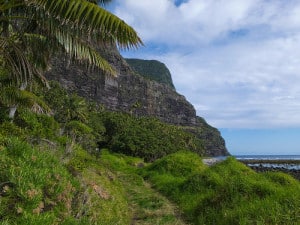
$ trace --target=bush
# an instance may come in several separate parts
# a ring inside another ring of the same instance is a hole
[[[21,137],[25,137],[25,132],[19,127],[13,123],[11,122],[6,121],[1,123],[0,124],[0,134],[7,137],[12,136],[17,136],[21,138]]]
[[[127,114],[106,112],[98,115],[105,127],[105,132],[107,147],[116,152],[123,153],[129,155],[143,158],[147,161],[152,161],[177,151],[180,149],[186,149],[194,151],[200,154],[204,151],[200,140],[193,135],[184,131],[184,130],[177,126],[167,124],[159,121],[158,119],[146,117],[142,118],[138,118]]]
[[[85,124],[81,122],[73,120],[66,124],[65,130],[69,137],[71,137],[73,141],[77,142],[77,144],[79,144],[85,149],[90,152],[95,152],[96,146],[97,148],[96,142],[96,138],[93,134],[93,129]]]
[[[58,136],[59,128],[59,124],[55,121],[53,117],[43,114],[37,114],[25,109],[20,109],[15,119],[15,124],[19,127],[26,131],[28,137],[30,136],[35,139],[47,138],[51,139],[56,137]]]

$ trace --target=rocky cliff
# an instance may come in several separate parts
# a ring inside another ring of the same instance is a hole
[[[46,75],[48,79],[59,81],[67,90],[75,92],[82,96],[95,101],[110,110],[127,112],[139,116],[151,116],[156,117],[165,122],[186,127],[190,131],[197,134],[203,141],[206,150],[206,154],[211,156],[228,154],[224,141],[219,132],[205,123],[197,117],[194,107],[181,95],[175,91],[172,80],[167,83],[161,82],[157,82],[159,70],[157,68],[154,70],[155,78],[150,74],[145,78],[148,69],[143,70],[142,65],[148,65],[148,62],[141,60],[135,60],[135,70],[132,69],[115,48],[106,49],[101,50],[102,54],[118,72],[118,77],[105,76],[103,73],[73,63],[69,63],[68,57],[58,57],[53,59],[52,64],[52,68]],[[151,61],[151,67],[158,65],[162,68],[164,74],[168,69],[164,65],[157,61]]]

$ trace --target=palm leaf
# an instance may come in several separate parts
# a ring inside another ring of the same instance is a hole
[[[33,62],[28,57],[28,53],[20,43],[13,38],[15,37],[6,38],[0,37],[0,53],[2,61],[2,66],[6,68],[10,73],[11,78],[15,78],[14,79],[17,85],[20,85],[26,83],[35,78],[39,78],[43,83],[47,83],[46,79],[36,65],[31,63]]]
[[[116,75],[116,72],[107,61],[103,58],[101,56],[95,49],[91,47],[80,39],[72,36],[62,30],[57,30],[55,34],[58,41],[64,48],[66,52],[70,54],[72,58],[83,61],[88,59],[89,64],[96,65],[96,66],[110,75]]]
[[[85,0],[55,0],[57,1],[49,0],[26,0],[26,4],[46,11],[50,15],[55,18],[59,19],[61,22],[69,24],[71,26],[78,26],[83,29],[90,30],[101,36],[98,36],[101,40],[103,37],[114,40],[119,47],[123,49],[136,48],[143,44],[142,42],[133,28],[128,25],[122,20],[116,16],[112,14],[106,10],[96,5]]]
[[[12,38],[4,38],[0,37],[0,54],[2,57],[2,62],[4,67],[8,69],[11,73],[11,77],[12,75],[16,80],[18,84],[20,84],[28,81],[28,80],[32,78],[33,73],[36,72],[26,57],[23,50],[20,47]]]
[[[21,90],[15,86],[13,85],[9,85],[7,86],[3,86],[1,87],[0,98],[0,103],[8,107],[14,105],[16,105],[31,108],[32,111],[36,113],[47,113],[47,114],[51,113],[51,110],[47,104],[37,96],[31,92],[25,90]]]

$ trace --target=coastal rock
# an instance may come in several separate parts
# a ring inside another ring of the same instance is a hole
[[[117,70],[118,77],[107,76],[100,71],[93,70],[84,66],[69,62],[68,56],[61,56],[53,58],[52,63],[52,68],[46,75],[47,79],[59,81],[68,91],[75,92],[79,95],[103,105],[107,110],[126,112],[138,116],[150,116],[158,118],[162,121],[176,125],[184,126],[187,130],[192,132],[202,139],[205,150],[205,155],[211,156],[228,155],[224,140],[216,129],[207,124],[203,119],[196,116],[196,112],[192,104],[187,101],[185,97],[177,93],[173,85],[171,77],[168,77],[167,68],[161,63],[157,61],[150,61],[151,67],[159,67],[152,70],[152,75],[145,77],[149,68],[149,62],[142,60],[134,60],[135,70],[131,68],[115,47],[112,47],[99,50],[103,57]],[[160,83],[158,74],[161,69],[164,76],[164,82]],[[145,64],[147,68],[143,71]],[[156,78],[152,78],[154,73]]]

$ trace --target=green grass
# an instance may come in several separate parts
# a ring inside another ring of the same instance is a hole
[[[97,157],[87,152],[78,145],[74,144],[71,151],[65,152],[64,147],[58,144],[54,146],[48,143],[39,144],[34,147],[17,138],[7,138],[0,133],[0,224],[85,224],[122,225],[134,223],[139,224],[185,224],[179,217],[178,208],[166,198],[153,189],[138,173],[145,164],[142,159],[125,156],[121,154],[112,154],[104,149]]]
[[[65,153],[61,146],[54,146],[46,143],[32,146],[17,138],[8,138],[0,134],[0,224],[87,224],[119,225],[132,224],[148,225],[157,224],[167,225],[182,224],[208,224],[229,225],[234,224],[251,225],[260,224],[297,225],[300,221],[300,182],[285,173],[257,173],[235,159],[231,158],[210,167],[203,164],[201,159],[196,153],[181,151],[162,158],[153,163],[145,163],[142,159],[108,152],[108,150],[101,150],[97,157],[87,152],[78,145],[74,144],[71,152]]]
[[[0,123],[0,225],[13,224],[63,224],[67,225],[80,224],[122,225],[131,224],[149,225],[155,224],[170,225],[191,223],[192,224],[208,224],[229,225],[233,224],[252,225],[262,224],[267,225],[300,225],[300,182],[286,174],[270,172],[264,173],[257,173],[232,157],[222,162],[209,167],[203,164],[202,159],[195,153],[188,151],[181,151],[167,155],[151,163],[145,163],[143,159],[110,152],[104,149],[96,152],[86,149],[82,146],[94,146],[89,141],[78,136],[80,141],[66,135],[58,134],[58,125],[51,117],[41,116],[37,117],[27,112],[19,116],[17,123],[5,122]],[[167,153],[163,149],[160,156]]]
[[[142,225],[150,225],[154,224],[161,225],[183,225],[186,223],[180,219],[180,213],[177,207],[165,197],[152,188],[151,184],[145,181],[142,176],[139,175],[142,170],[141,166],[146,165],[141,158],[130,157],[120,154],[111,154],[106,150],[102,152],[100,159],[101,162],[113,171],[117,175],[117,179],[123,184],[129,204],[132,216],[131,223]]]
[[[200,158],[190,153],[180,152],[168,156],[157,161],[145,168],[144,175],[160,192],[179,205],[179,207],[183,212],[186,219],[193,224],[246,224],[270,224],[295,225],[300,223],[300,186],[299,182],[288,175],[281,173],[273,173],[259,174],[232,158],[226,160],[211,167],[207,167],[202,164]]]
[[[0,194],[1,198],[0,211],[0,216],[1,220],[10,222],[8,224],[51,224],[72,217],[72,199],[75,197],[79,184],[59,161],[55,155],[49,151],[36,149],[21,141],[16,138],[5,139],[6,145],[0,152]]]

